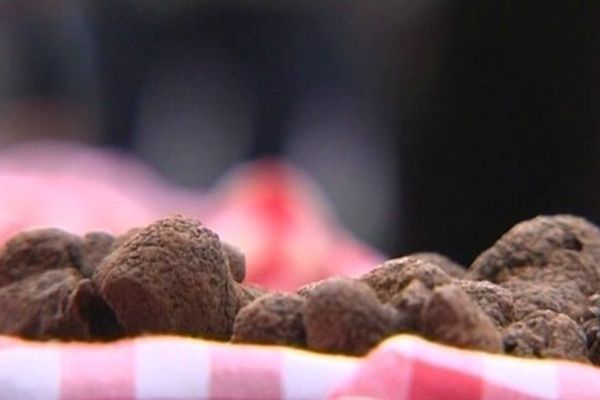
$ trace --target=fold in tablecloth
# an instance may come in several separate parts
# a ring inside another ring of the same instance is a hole
[[[364,358],[357,358],[323,355],[280,347],[236,345],[175,337],[149,337],[125,340],[111,344],[55,343],[34,343],[0,336],[0,399],[58,399],[183,399],[398,399],[402,400],[433,399],[600,399],[600,370],[590,366],[561,361],[538,361],[460,350],[431,343],[413,336],[400,335],[386,341]]]

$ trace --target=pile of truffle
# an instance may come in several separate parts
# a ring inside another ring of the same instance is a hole
[[[443,256],[432,253],[421,253],[388,261],[359,278],[331,278],[302,287],[295,293],[276,292],[244,284],[245,266],[243,254],[194,219],[176,216],[157,221],[146,227],[133,229],[118,238],[101,232],[91,232],[82,237],[56,229],[46,229],[23,232],[11,238],[0,250],[0,333],[42,340],[108,340],[145,334],[166,333],[245,343],[288,345],[322,352],[363,355],[385,338],[398,333],[412,333],[453,346],[528,357],[559,358],[600,364],[600,230],[585,219],[568,215],[538,217],[516,225],[465,269]]]

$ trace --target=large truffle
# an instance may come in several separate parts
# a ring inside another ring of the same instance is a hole
[[[421,321],[423,334],[428,338],[458,347],[481,350],[491,352],[502,352],[502,338],[494,323],[469,297],[465,292],[455,285],[444,285],[434,289],[433,294],[422,309]]]
[[[252,343],[297,346],[304,347],[306,343],[306,335],[303,322],[303,316],[305,300],[296,294],[267,294],[255,300],[240,310],[236,317],[233,330],[232,341]]]
[[[108,333],[109,331],[94,332],[91,323],[92,313],[99,317],[98,312],[107,311],[110,316],[108,309],[102,310],[101,299],[95,298],[89,285],[89,280],[83,280],[79,272],[73,268],[64,268],[44,272],[39,274],[30,276],[0,289],[0,333],[20,336],[32,339],[71,339],[84,340],[89,339],[96,333]]]
[[[387,261],[361,277],[360,280],[373,288],[382,302],[387,303],[414,279],[419,279],[426,287],[431,288],[451,282],[451,278],[439,267],[435,265],[417,258],[408,256]]]
[[[472,280],[488,280],[498,283],[514,278],[533,280],[559,285],[564,282],[575,282],[583,294],[591,294],[599,290],[600,252],[600,230],[584,219],[568,215],[558,215],[556,216],[541,216],[518,224],[506,233],[490,248],[482,253],[473,263],[467,275]]]
[[[391,307],[382,305],[379,301],[374,291],[364,283],[344,278],[340,278],[327,281],[311,291],[307,298],[304,314],[304,324],[306,331],[308,348],[315,351],[362,355],[373,347],[386,337],[401,329],[404,322],[401,315]]]
[[[173,333],[195,335],[218,339],[229,339],[239,303],[235,288],[221,244],[217,235],[191,218],[176,216],[157,221],[135,233],[114,251],[96,268],[94,279],[102,295],[113,310],[119,322],[127,334],[134,335],[145,333]]]
[[[73,258],[82,242],[80,237],[58,229],[39,229],[35,230],[22,232],[9,239],[0,250],[0,287],[49,270],[67,268],[78,268]]]
[[[586,337],[581,327],[574,321],[566,315],[548,310],[538,310],[528,315],[523,319],[510,325],[505,331],[503,340],[506,353],[518,356],[545,358],[559,358],[587,362],[587,357]]]

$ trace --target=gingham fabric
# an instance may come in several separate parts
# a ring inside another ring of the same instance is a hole
[[[510,399],[600,399],[600,370],[590,366],[560,361],[537,361],[459,350],[431,343],[415,337],[403,335],[389,339],[364,358],[329,356],[278,347],[236,345],[173,337],[150,337],[126,340],[110,344],[56,343],[36,343],[0,336],[0,399],[42,399],[46,400],[89,399],[180,399],[184,400],[201,399],[396,399],[404,400],[433,399],[503,400]]]

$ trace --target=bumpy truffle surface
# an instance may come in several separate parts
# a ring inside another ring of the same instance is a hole
[[[539,310],[528,315],[522,320],[512,324],[504,331],[504,345],[506,353],[518,356],[530,357],[567,359],[587,362],[586,337],[581,327],[574,321],[566,315],[547,310]]]
[[[302,347],[306,346],[306,335],[303,322],[303,316],[305,300],[296,294],[268,294],[257,299],[239,311],[234,322],[232,341],[237,342],[297,346]]]
[[[599,290],[600,252],[600,230],[584,219],[568,215],[558,215],[556,216],[541,216],[518,224],[501,237],[492,247],[482,253],[473,263],[467,275],[468,278],[476,280],[488,280],[498,283],[515,277],[525,279],[556,283],[567,282],[576,282],[584,294],[591,294]]]
[[[434,340],[454,346],[491,352],[501,352],[503,347],[501,334],[492,321],[457,285],[444,285],[434,289],[433,294],[422,310],[422,331],[424,335]]]
[[[88,324],[75,309],[74,298],[82,276],[73,268],[62,268],[48,271],[28,277],[0,288],[0,333],[20,336],[31,339],[53,339],[51,338],[84,340],[90,338],[90,332]]]
[[[542,283],[536,283],[532,281],[525,281],[516,279],[512,279],[502,283],[502,286],[510,291],[514,300],[513,307],[515,321],[521,320],[531,313],[538,310],[549,310],[559,313],[564,313],[576,321],[580,321],[583,317],[586,311],[587,300],[585,295],[582,294],[574,283],[565,283],[560,287]]]
[[[399,315],[397,311],[380,303],[375,293],[370,287],[363,283],[349,279],[339,278],[329,280],[311,291],[307,298],[304,314],[304,324],[306,331],[308,348],[315,351],[363,355],[383,339],[399,329]]]
[[[513,296],[511,292],[505,288],[487,281],[454,280],[454,283],[460,287],[481,309],[487,315],[491,318],[495,325],[499,327],[507,325],[513,321],[515,317],[513,307]]]
[[[408,256],[388,261],[377,267],[360,278],[360,280],[373,288],[382,302],[387,303],[414,279],[418,279],[428,288],[450,283],[451,279],[440,267],[420,259]]]
[[[54,269],[69,268],[77,268],[73,256],[81,244],[81,239],[77,236],[58,229],[39,229],[19,233],[8,240],[0,250],[0,287],[39,273]]]
[[[466,268],[444,255],[434,252],[421,252],[409,255],[411,256],[438,266],[447,273],[451,277],[460,279],[464,276],[466,272]]]
[[[239,306],[232,278],[218,236],[191,218],[176,216],[157,221],[135,233],[114,251],[97,267],[93,277],[102,295],[110,306],[127,334],[134,335],[148,332],[189,334],[218,339],[229,339],[235,315]]]

